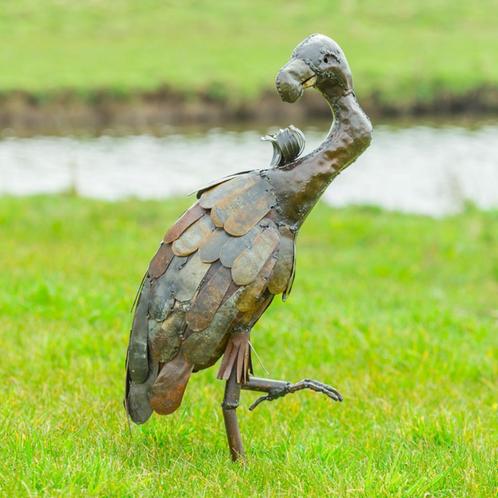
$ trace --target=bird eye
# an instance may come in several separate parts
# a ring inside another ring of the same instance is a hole
[[[324,63],[328,63],[328,58],[326,55],[323,60]]]

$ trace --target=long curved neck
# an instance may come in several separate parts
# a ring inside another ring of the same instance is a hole
[[[275,168],[266,172],[270,182],[274,187],[278,202],[276,209],[289,224],[299,227],[316,203],[332,180],[344,169],[352,163],[369,145],[371,138],[371,124],[359,105],[352,91],[343,96],[336,96],[322,88],[322,93],[332,109],[333,121],[329,134],[321,145],[308,155],[283,168]]]

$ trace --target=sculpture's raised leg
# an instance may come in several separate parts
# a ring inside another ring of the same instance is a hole
[[[342,395],[333,387],[315,380],[307,379],[302,380],[296,383],[292,383],[285,381],[276,380],[254,377],[250,377],[248,381],[240,387],[243,389],[267,393],[266,395],[259,398],[248,408],[252,410],[258,406],[264,400],[270,401],[301,390],[308,389],[324,394],[333,400],[339,402],[343,400]]]
[[[230,376],[226,383],[224,397],[222,405],[223,414],[231,456],[234,462],[240,458],[244,459],[245,455],[239,428],[236,410],[239,405],[241,385],[237,383],[236,376],[236,369],[232,369]]]
[[[229,446],[233,462],[245,456],[244,450],[240,433],[236,411],[239,404],[241,389],[267,393],[259,398],[248,408],[252,410],[258,406],[262,401],[271,401],[277,399],[304,389],[308,389],[324,394],[333,400],[339,402],[343,400],[342,395],[334,388],[328,385],[315,380],[307,379],[302,380],[296,383],[291,383],[286,381],[267,379],[255,377],[250,377],[246,383],[238,384],[236,380],[236,372],[234,368],[226,385],[224,399],[222,405],[223,413]]]

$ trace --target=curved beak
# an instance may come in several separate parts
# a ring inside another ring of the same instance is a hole
[[[305,88],[313,87],[316,83],[317,77],[313,70],[302,60],[298,58],[294,58],[289,61],[279,72],[276,77],[276,86],[279,94],[283,101],[292,103],[299,99],[302,95]]]

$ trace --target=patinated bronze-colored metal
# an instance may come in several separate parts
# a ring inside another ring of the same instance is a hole
[[[214,223],[218,227],[224,227],[228,219],[233,215],[238,219],[238,215],[243,214],[248,206],[252,206],[254,202],[256,202],[267,194],[267,190],[261,179],[253,175],[248,177],[249,185],[243,185],[231,190],[226,196],[218,200],[211,208],[211,217]],[[227,232],[233,235],[240,235],[247,232],[246,230],[236,233],[231,233],[228,229]],[[226,185],[225,191],[229,189],[230,182],[219,187],[221,189]],[[248,225],[253,226],[255,222]],[[270,186],[266,185],[267,189]],[[244,179],[244,177],[239,178]]]
[[[221,203],[227,203],[231,201],[234,195],[239,195],[244,191],[250,188],[259,181],[258,175],[252,173],[233,177],[231,177],[215,185],[210,189],[204,189],[204,193],[200,196],[199,205],[206,209],[211,209]]]
[[[152,283],[151,288],[150,295],[148,299],[148,314],[149,318],[153,319],[160,323],[165,320],[175,303],[174,295],[176,287],[176,282],[178,275],[182,268],[186,265],[188,258],[175,256],[172,260],[166,272],[160,277]],[[150,281],[146,278],[146,283]]]
[[[301,153],[304,149],[305,145],[305,137],[301,130],[300,130],[291,124],[288,128],[279,130],[279,132],[262,137],[262,140],[271,142],[273,146],[273,156],[270,165],[274,167],[282,166],[295,160]]]
[[[255,226],[246,234],[239,237],[232,237],[222,246],[220,253],[220,260],[223,265],[230,268],[232,267],[234,261],[245,249],[250,248],[254,239],[263,229],[259,226]]]
[[[184,214],[168,231],[165,235],[163,239],[164,243],[170,243],[177,239],[185,230],[202,216],[205,214],[205,210],[197,203],[187,210]]]
[[[249,334],[247,330],[243,330],[239,331],[235,331],[230,335],[222,362],[218,374],[218,378],[226,380],[230,377],[232,371],[236,368],[237,376],[236,374],[237,382],[240,383],[245,382],[248,377],[250,362],[249,352],[250,348],[249,343]]]
[[[224,399],[222,405],[224,419],[228,442],[232,460],[232,462],[245,457],[245,454],[237,418],[236,411],[239,405],[241,385],[236,381],[235,371],[232,371],[230,379],[226,382]]]
[[[181,344],[181,337],[185,328],[185,311],[180,309],[176,309],[158,326],[149,322],[149,336],[150,352],[152,360],[157,362],[166,363],[173,359],[179,351]]]
[[[276,264],[271,276],[268,288],[275,295],[280,294],[286,290],[292,277],[294,262],[294,236],[292,232],[288,227],[284,226],[280,230],[281,237],[280,237],[278,253],[276,259]]]
[[[153,410],[149,400],[149,393],[152,386],[156,380],[158,371],[158,367],[157,363],[152,364],[147,378],[144,382],[136,383],[129,378],[127,380],[127,386],[125,400],[124,404],[127,411],[134,422],[138,424],[142,424],[146,422],[151,415]]]
[[[237,236],[243,235],[260,220],[266,215],[275,202],[274,196],[270,189],[270,185],[260,180],[256,185],[235,198],[225,206],[212,208],[212,217],[220,222],[224,228],[230,235]]]
[[[182,235],[173,242],[172,247],[173,253],[178,256],[188,256],[197,250],[207,239],[215,229],[215,228],[209,216],[205,215],[195,222],[181,234]]]
[[[174,254],[169,244],[162,243],[153,259],[150,261],[148,272],[150,277],[155,279],[161,277],[167,269],[171,261],[174,256]]]
[[[353,90],[351,73],[345,55],[336,42],[323,35],[316,34],[308,37],[295,48],[289,61],[279,72],[276,79],[277,90],[283,101],[295,102],[306,88],[317,88],[332,110],[333,124],[324,142],[308,155],[300,156],[304,146],[304,135],[293,126],[267,137],[274,145],[274,156],[269,168],[239,173],[215,182],[197,191],[198,202],[183,215],[168,232],[145,277],[136,308],[128,350],[125,405],[130,418],[137,423],[146,422],[152,410],[162,414],[172,413],[180,405],[191,373],[211,366],[223,355],[217,378],[227,380],[223,411],[232,459],[240,458],[244,454],[236,413],[241,388],[267,393],[250,408],[266,400],[270,401],[306,388],[321,393],[338,402],[343,398],[333,387],[307,378],[297,384],[251,377],[250,331],[278,293],[284,300],[291,290],[296,268],[295,240],[302,223],[332,180],[367,148],[371,139],[371,125],[358,103]]]
[[[216,261],[220,258],[221,248],[232,238],[223,230],[217,230],[212,232],[205,244],[200,248],[199,252],[201,260],[206,263],[212,263]]]
[[[198,251],[187,262],[184,267],[179,270],[174,279],[175,283],[175,296],[178,301],[187,301],[191,300],[210,267],[210,265],[201,261]]]
[[[245,286],[240,298],[237,303],[237,306],[240,311],[247,312],[254,310],[262,297],[272,275],[277,259],[273,257],[270,257],[265,264],[251,285]]]
[[[239,285],[247,285],[254,281],[268,259],[278,245],[279,241],[279,235],[277,231],[271,229],[267,229],[255,237],[251,247],[244,250],[234,261],[232,267],[232,277],[235,283]]]
[[[190,329],[194,331],[200,331],[207,328],[211,322],[215,313],[216,313],[231,282],[230,269],[221,266],[199,291],[196,296],[191,308],[187,314],[186,320]]]
[[[150,282],[146,280],[142,289],[135,312],[129,344],[127,356],[127,370],[131,380],[136,383],[142,383],[146,381],[149,373],[147,340],[148,338],[148,310],[150,294]]]
[[[189,379],[193,369],[193,367],[183,356],[180,352],[174,359],[163,366],[149,392],[150,407],[159,414],[167,415],[175,411],[180,405]]]
[[[235,305],[240,296],[242,289],[239,289],[232,294],[218,309],[208,327],[202,331],[189,334],[182,347],[185,356],[194,366],[195,370],[201,370],[212,366],[221,356],[226,347],[230,332],[231,325],[239,311]]]

